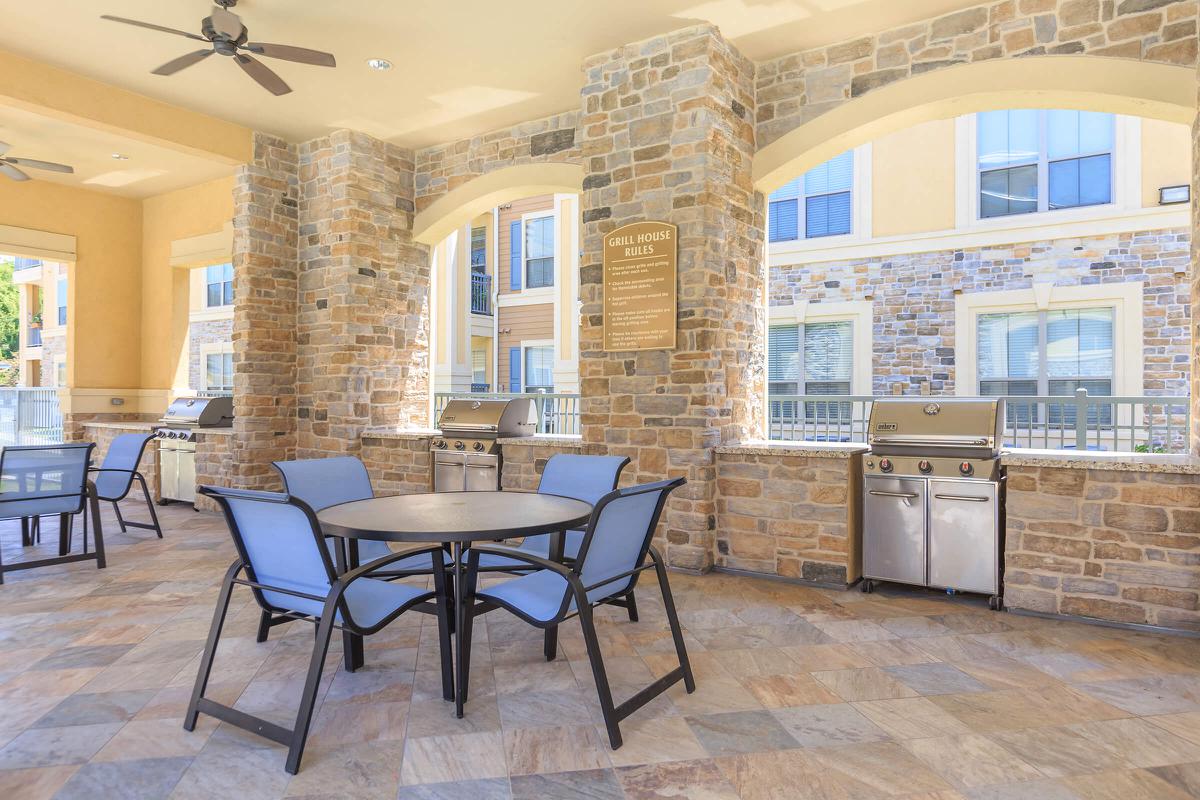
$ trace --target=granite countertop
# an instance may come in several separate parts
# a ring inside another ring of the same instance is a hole
[[[233,427],[212,427],[210,428],[197,428],[196,431],[197,435],[230,436],[233,434]]]
[[[497,440],[500,445],[508,444],[538,447],[583,447],[583,442],[581,436],[577,435],[547,434],[537,434],[529,437],[501,437]]]
[[[1191,455],[1120,453],[1089,451],[1045,450],[1028,449],[1003,452],[1001,456],[1002,463],[1008,466],[1019,466],[1142,472],[1186,474],[1200,474],[1200,456]]]
[[[415,440],[431,438],[442,435],[439,429],[400,429],[393,427],[375,427],[365,429],[361,434],[361,438],[405,440]]]
[[[97,428],[138,431],[149,431],[158,426],[157,422],[131,420],[129,421],[91,421],[82,423],[83,427],[88,428]]]
[[[844,442],[810,442],[806,441],[792,442],[763,440],[715,447],[716,453],[755,455],[790,455],[822,458],[843,459],[867,452],[868,448],[865,444]]]

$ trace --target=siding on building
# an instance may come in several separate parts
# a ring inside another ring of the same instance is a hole
[[[511,286],[510,256],[511,250],[511,223],[520,221],[524,214],[542,211],[549,212],[553,211],[553,196],[545,195],[513,201],[505,208],[499,210],[498,263],[496,272],[500,295],[513,293]],[[524,253],[522,241],[522,255]],[[524,282],[522,275],[522,287]]]
[[[499,345],[497,383],[505,391],[510,390],[510,348],[521,346],[522,341],[532,341],[537,340],[552,341],[554,334],[554,303],[532,305],[501,307]]]

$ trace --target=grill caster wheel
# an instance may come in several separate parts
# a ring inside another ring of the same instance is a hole
[[[161,498],[156,501],[157,505],[165,507],[170,504],[170,500],[163,498]]]
[[[861,584],[861,592],[865,594],[873,593],[875,586],[873,581],[864,579]]]
[[[988,600],[988,606],[990,610],[999,611],[1003,609],[1003,602],[1001,596],[990,596]]]

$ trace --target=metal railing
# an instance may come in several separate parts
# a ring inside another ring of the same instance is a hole
[[[1187,453],[1190,428],[1189,398],[1176,396],[1092,396],[1080,388],[1073,396],[1004,396],[1005,410],[1004,446],[1011,448],[1094,450],[1119,452]],[[768,436],[773,440],[865,443],[873,396],[841,395],[771,395],[769,399]]]
[[[489,274],[471,272],[471,312],[486,315],[492,315],[491,283],[492,279]]]
[[[39,327],[27,327],[26,332],[26,345],[29,347],[36,347],[42,345],[42,329]]]
[[[200,398],[231,397],[233,393],[232,390],[214,389],[204,389],[200,390],[195,390],[194,396]]]
[[[580,396],[576,394],[532,393],[500,393],[440,392],[434,396],[434,423],[435,427],[445,406],[450,399],[506,399],[529,398],[534,399],[538,415],[537,434],[557,434],[578,435],[580,431]]]
[[[57,389],[50,387],[0,387],[0,446],[47,444],[63,442],[63,421]]]
[[[470,391],[472,393],[487,393],[490,388],[490,384],[484,383],[472,383]]]

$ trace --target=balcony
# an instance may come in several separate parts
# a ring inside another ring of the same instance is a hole
[[[491,292],[492,279],[490,275],[483,273],[471,272],[471,313],[480,314],[491,316],[493,312]]]

